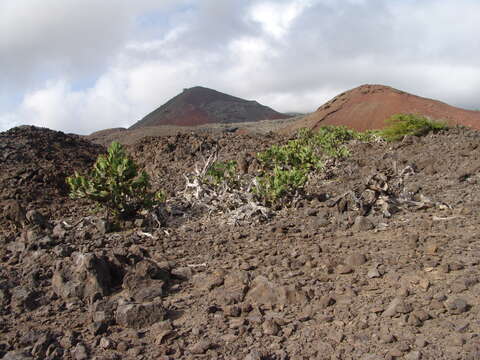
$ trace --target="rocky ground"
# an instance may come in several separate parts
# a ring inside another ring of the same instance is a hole
[[[122,231],[111,231],[108,220],[92,212],[90,204],[69,201],[61,187],[64,176],[75,169],[85,170],[103,149],[74,136],[28,127],[1,133],[1,204],[4,211],[0,234],[0,359],[237,359],[242,360],[309,359],[480,359],[479,315],[480,271],[479,213],[480,133],[459,128],[421,138],[411,137],[399,143],[350,144],[351,158],[330,163],[325,171],[314,177],[309,185],[310,196],[264,220],[253,219],[232,223],[228,214],[202,212],[175,198],[183,186],[183,175],[217,146],[222,159],[246,159],[246,172],[251,166],[249,154],[285,139],[276,135],[190,134],[158,138],[148,138],[129,147],[130,154],[151,173],[155,186],[167,189],[171,199],[165,211],[166,224],[160,228],[143,216],[123,225]]]

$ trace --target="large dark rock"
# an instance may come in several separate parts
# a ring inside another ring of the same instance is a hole
[[[119,305],[115,314],[115,318],[118,325],[137,329],[149,326],[165,319],[166,312],[161,302],[157,300],[156,302],[138,303],[128,303]]]
[[[74,298],[79,298],[81,299],[93,297],[97,294],[104,296],[110,292],[112,282],[110,268],[108,262],[104,259],[97,256],[91,253],[75,253],[70,261],[64,260],[57,262],[55,271],[52,280],[52,286],[55,293],[65,299]]]

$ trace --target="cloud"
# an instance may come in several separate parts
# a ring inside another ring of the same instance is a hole
[[[245,98],[257,100],[280,111],[312,111],[338,93],[365,83],[380,83],[463,107],[479,108],[480,72],[476,63],[480,52],[480,45],[470,39],[480,30],[476,16],[480,11],[480,3],[472,0],[415,1],[347,0],[342,2],[330,0],[216,0],[128,1],[3,0],[0,4],[0,68],[6,69],[0,73],[0,130],[22,123],[30,123],[66,131],[86,133],[108,127],[129,126],[188,86],[202,85]]]

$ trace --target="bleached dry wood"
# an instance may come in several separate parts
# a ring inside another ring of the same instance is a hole
[[[208,182],[207,176],[208,172],[218,159],[218,153],[216,150],[207,158],[202,159],[202,163],[196,163],[192,174],[188,175],[184,175],[185,181],[185,188],[182,193],[183,197],[192,205],[200,206],[206,208],[209,214],[216,213],[224,214],[228,218],[226,222],[237,224],[243,220],[251,219],[257,217],[261,217],[266,218],[270,216],[269,210],[255,202],[252,191],[255,179],[238,185],[234,187],[225,182],[218,185],[213,185]]]

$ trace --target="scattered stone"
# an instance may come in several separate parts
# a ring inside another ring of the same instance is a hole
[[[154,337],[155,344],[160,345],[164,339],[168,336],[173,333],[173,328],[172,324],[170,320],[165,320],[167,321],[161,321],[154,324],[150,327],[150,332]]]
[[[250,279],[247,271],[239,270],[228,273],[224,278],[223,282],[224,286],[215,288],[210,294],[212,298],[218,303],[226,305],[231,304],[240,303],[244,300],[246,292],[247,292]]]
[[[108,328],[108,322],[106,321],[95,321],[90,325],[90,329],[92,333],[94,336],[102,334],[106,332]]]
[[[26,287],[15,287],[11,292],[11,305],[14,310],[18,312],[27,311],[31,311],[37,308],[38,304],[36,300],[37,298],[37,293],[33,290]]]
[[[416,309],[413,313],[419,320],[423,322],[429,319],[430,319],[430,315],[425,311],[421,309],[417,310]]]
[[[339,274],[349,274],[353,272],[353,268],[348,265],[341,264],[337,266],[336,271]]]
[[[68,350],[69,350],[74,346],[76,345],[77,341],[76,337],[77,334],[71,331],[67,331],[61,339],[60,338],[59,344],[64,348]]]
[[[373,230],[375,226],[374,225],[367,217],[361,216],[357,216],[355,219],[352,229],[357,232]]]
[[[452,271],[458,271],[464,269],[464,265],[459,263],[449,263],[451,264],[447,264],[449,265],[449,269]]]
[[[103,337],[100,339],[99,346],[103,349],[110,349],[114,347],[113,344],[112,340],[108,339],[110,338]]]
[[[399,297],[395,297],[388,306],[383,313],[383,316],[386,317],[392,317],[397,314],[397,307],[398,307],[402,306],[403,302],[403,299]]]
[[[314,208],[308,208],[305,210],[305,214],[308,216],[317,216],[318,212],[318,209]]]
[[[74,253],[72,261],[62,260],[57,261],[52,279],[52,288],[57,295],[65,299],[76,298],[84,299],[93,297],[97,292],[103,296],[108,294],[111,288],[111,275],[110,268],[106,260],[91,253]]]
[[[189,267],[182,267],[180,268],[176,268],[171,271],[171,274],[176,277],[183,280],[188,280],[192,278],[193,274],[193,272],[191,268]]]
[[[319,307],[322,309],[328,308],[327,307],[335,304],[335,298],[334,298],[330,296],[322,296],[319,300]]]
[[[303,303],[306,299],[305,295],[301,292],[292,287],[279,286],[271,282],[263,276],[258,276],[253,280],[251,289],[247,294],[245,299],[253,304],[278,305],[284,305],[298,303]]]
[[[344,263],[353,267],[361,266],[367,262],[367,259],[365,255],[361,253],[354,253],[347,257]]]
[[[245,325],[246,324],[246,320],[243,318],[231,318],[229,324],[229,328],[233,329],[237,329]]]
[[[415,341],[415,345],[419,348],[423,348],[427,346],[429,344],[423,336],[418,336]]]
[[[465,340],[463,336],[458,334],[452,334],[448,339],[450,344],[454,345],[455,346],[462,346],[465,344]]]
[[[212,347],[213,344],[209,341],[207,340],[202,340],[192,345],[189,349],[189,351],[193,354],[203,354]]]
[[[447,308],[450,313],[458,315],[468,311],[469,307],[468,303],[463,299],[461,298],[457,298],[455,299],[447,302],[446,305]]]
[[[101,219],[97,219],[95,222],[95,226],[98,231],[101,235],[104,235],[110,231],[111,231],[111,224],[105,220]]]
[[[3,356],[2,360],[33,360],[34,358],[29,355],[25,352],[21,350],[16,350],[14,351],[10,351]]]
[[[225,315],[225,316],[234,317],[239,317],[241,313],[241,310],[239,306],[235,305],[228,305],[223,308],[223,311]]]
[[[370,278],[377,278],[381,277],[381,275],[377,268],[377,266],[374,266],[368,270],[367,277]]]
[[[147,279],[139,277],[133,273],[128,273],[123,280],[122,287],[127,291],[128,295],[132,298],[137,302],[143,302],[152,301],[157,298],[162,296],[164,294],[164,290],[165,282],[161,280]]]
[[[405,359],[408,360],[417,360],[421,359],[421,353],[418,351],[412,351],[405,355]]]
[[[317,228],[323,228],[328,226],[329,224],[330,226],[330,221],[327,216],[323,215],[324,216],[319,216],[315,218],[313,222],[313,226]]]
[[[266,319],[262,325],[263,331],[264,334],[269,335],[274,335],[274,336],[278,334],[280,330],[280,328],[277,323],[274,320],[270,319]]]
[[[425,244],[425,253],[431,255],[435,255],[437,252],[439,248],[439,245],[436,243],[432,242]]]
[[[73,357],[77,360],[86,360],[89,358],[88,353],[88,351],[85,345],[81,343],[78,343],[75,348],[74,348],[72,353]]]
[[[127,351],[129,348],[130,347],[128,343],[124,341],[122,341],[117,344],[116,350],[123,353]]]
[[[252,350],[245,358],[244,360],[261,360],[263,359],[263,355],[257,350]]]
[[[139,304],[125,304],[119,305],[115,314],[116,322],[121,326],[138,329],[149,326],[157,322],[164,320],[166,312],[161,302],[151,302]]]
[[[383,334],[381,337],[381,342],[385,344],[389,344],[395,342],[396,340],[396,339],[393,335],[386,333],[388,334]]]
[[[470,326],[470,322],[466,321],[459,321],[459,322],[455,324],[455,331],[461,333],[463,333],[467,331]]]
[[[64,239],[67,233],[67,231],[62,223],[59,223],[55,225],[52,231],[52,236],[58,239]]]
[[[408,324],[412,326],[417,326],[417,327],[422,325],[424,323],[414,314],[410,314],[408,317]]]

